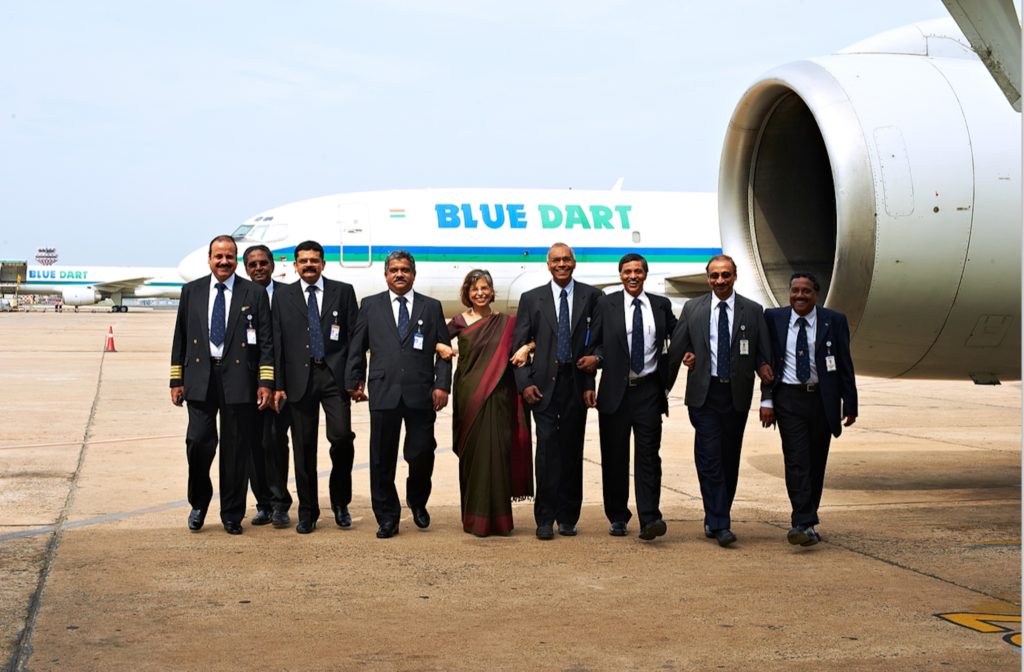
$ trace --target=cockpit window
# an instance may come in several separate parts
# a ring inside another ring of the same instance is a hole
[[[232,238],[236,240],[240,240],[246,238],[248,233],[253,229],[252,225],[243,224],[245,225],[242,225],[232,233]]]

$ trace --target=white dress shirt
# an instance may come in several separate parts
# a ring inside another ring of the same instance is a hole
[[[274,283],[272,279],[271,281],[265,288],[267,292],[268,296],[268,303],[272,308],[274,289]]]
[[[214,303],[218,293],[216,285],[220,282],[215,275],[211,274],[208,311],[208,329],[212,326],[212,322]],[[225,311],[225,337],[229,309],[230,309],[235,276],[233,273],[230,277],[223,281],[226,287],[224,291]],[[224,344],[218,346],[209,341],[210,357],[220,358],[223,356]],[[208,333],[212,333],[211,329]]]
[[[710,342],[711,376],[718,377],[718,326],[721,300],[712,293],[711,298],[710,333]],[[729,328],[729,333],[724,336],[730,342],[733,329],[733,323],[735,312],[735,291],[725,301],[727,307],[726,311]]]
[[[559,315],[561,299],[561,292],[563,288],[552,280],[550,284],[552,291],[554,301],[556,320],[556,325]],[[574,291],[574,280],[570,280],[564,289],[566,290],[570,321],[571,328],[571,319],[573,307]]]
[[[649,298],[644,291],[637,298],[641,303],[641,313],[643,321],[644,332],[642,336],[644,344],[644,366],[639,375],[629,368],[629,378],[633,379],[645,376],[655,372],[657,368],[658,353],[655,348],[655,335],[656,329],[653,312]],[[633,316],[635,308],[632,304],[634,297],[624,290],[624,313],[627,342],[631,353],[634,336],[633,331]]]
[[[784,369],[782,376],[782,384],[816,384],[818,380],[815,359],[816,320],[817,312],[815,306],[808,315],[804,316],[808,324],[805,328],[808,344],[808,351],[810,366],[810,378],[804,383],[798,380],[796,373],[796,343],[799,331],[797,320],[800,316],[793,310],[791,314],[787,336]]]
[[[411,318],[414,300],[414,292],[411,288],[405,295],[400,295],[390,290],[388,290],[391,302],[391,306],[396,326],[398,325],[399,310],[400,304],[398,300],[399,296],[404,296],[407,301],[406,305],[411,322]]]
[[[322,317],[322,309],[324,286],[323,277],[321,276],[313,286],[300,277],[300,285],[302,289],[304,300],[308,306],[308,288],[311,286],[316,287],[314,294],[316,298],[318,310],[318,315]]]

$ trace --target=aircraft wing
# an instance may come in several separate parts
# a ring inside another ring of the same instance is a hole
[[[98,283],[93,286],[97,291],[108,293],[125,292],[129,292],[153,279],[152,277],[140,277],[138,278],[131,278],[114,280]]]

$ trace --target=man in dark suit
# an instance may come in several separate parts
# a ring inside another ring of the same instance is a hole
[[[752,400],[755,370],[763,381],[771,381],[770,348],[762,307],[757,303],[735,293],[736,267],[731,257],[719,255],[707,262],[706,271],[711,293],[686,302],[674,333],[670,349],[670,380],[674,381],[680,365],[685,364],[689,370],[686,383],[685,400],[695,432],[695,461],[703,499],[705,536],[716,539],[720,546],[728,546],[737,540],[731,529],[731,508],[736,492],[743,434]]]
[[[598,367],[603,369],[597,396],[599,419],[604,509],[611,524],[609,532],[612,536],[626,536],[631,513],[628,507],[630,434],[632,430],[635,448],[635,489],[641,539],[648,540],[664,535],[667,529],[660,510],[662,414],[668,414],[668,360],[666,344],[677,323],[669,299],[643,291],[649,264],[643,256],[631,252],[619,260],[619,271],[624,290],[604,295],[599,299],[595,352]]]
[[[213,491],[209,472],[218,447],[217,417],[220,416],[220,441],[219,476],[221,492],[221,519],[226,532],[236,535],[242,533],[241,523],[246,507],[246,468],[258,412],[270,406],[274,382],[273,349],[270,311],[266,291],[249,281],[235,276],[237,248],[233,239],[227,235],[214,238],[209,247],[210,275],[185,284],[180,296],[171,351],[170,392],[172,403],[179,406],[188,401],[187,456],[189,468],[188,500],[192,508],[188,520],[188,529],[197,533],[203,526]]]
[[[574,537],[582,505],[583,450],[587,409],[595,405],[594,359],[580,360],[585,355],[592,355],[594,347],[591,336],[597,300],[601,294],[595,287],[572,280],[576,262],[572,248],[558,242],[548,250],[547,263],[553,281],[523,293],[518,309],[513,337],[516,349],[530,343],[536,344],[532,363],[514,370],[517,386],[525,402],[532,411],[536,429],[536,491],[535,504],[536,536],[543,540],[554,539],[553,524],[557,521],[559,534]]]
[[[777,421],[782,440],[787,488],[792,507],[791,528],[786,536],[790,544],[812,546],[821,540],[814,526],[819,523],[818,512],[831,437],[839,437],[843,427],[853,425],[857,416],[857,390],[850,348],[850,333],[846,315],[816,305],[820,285],[811,273],[793,273],[790,282],[790,308],[767,309],[765,316],[774,354],[773,366],[777,374],[769,399],[762,400],[761,422],[766,428]]]
[[[364,299],[360,307],[347,364],[346,387],[355,401],[369,400],[371,425],[370,436],[370,473],[372,505],[378,525],[377,538],[389,538],[398,533],[401,507],[395,483],[399,439],[402,422],[405,426],[404,458],[409,466],[405,500],[412,511],[414,523],[421,529],[429,527],[430,517],[426,507],[430,493],[436,443],[434,433],[435,413],[447,405],[451,384],[451,363],[436,354],[437,344],[451,345],[440,302],[413,290],[416,271],[414,257],[403,249],[390,252],[385,261],[385,274],[388,290]],[[364,392],[367,349],[370,353],[368,393]]]
[[[319,412],[322,405],[326,418],[326,435],[330,445],[331,471],[329,483],[330,501],[336,524],[343,528],[351,527],[351,516],[347,508],[352,496],[352,468],[354,456],[354,435],[352,431],[350,401],[344,390],[344,370],[357,313],[357,304],[352,285],[322,277],[325,266],[323,247],[315,241],[305,241],[296,246],[294,253],[294,267],[300,278],[297,282],[280,287],[275,295],[273,314],[277,378],[276,407],[286,402],[290,405],[296,488],[299,502],[297,532],[306,535],[315,529],[319,514],[317,463]]]
[[[261,411],[257,431],[257,438],[252,445],[248,465],[248,474],[251,488],[257,503],[257,514],[251,520],[252,525],[264,525],[272,522],[276,529],[290,526],[289,508],[293,502],[287,486],[289,468],[288,439],[287,434],[290,421],[290,408],[285,404],[278,413],[272,407]],[[271,250],[266,245],[255,245],[246,249],[243,255],[243,263],[250,280],[266,290],[271,310],[273,311],[274,292],[285,286],[272,279],[275,266]]]

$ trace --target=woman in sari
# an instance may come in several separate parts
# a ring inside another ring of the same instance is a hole
[[[530,425],[515,384],[510,363],[525,364],[528,346],[524,346],[513,356],[511,352],[514,317],[491,311],[494,298],[493,280],[486,270],[475,269],[466,276],[461,291],[461,300],[468,309],[451,320],[448,325],[450,335],[457,340],[458,365],[454,377],[453,428],[454,450],[460,461],[461,508],[464,531],[479,536],[494,534],[507,535],[513,530],[512,502],[533,496],[533,485]]]

